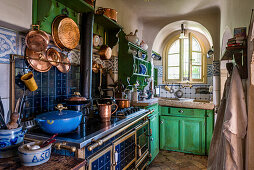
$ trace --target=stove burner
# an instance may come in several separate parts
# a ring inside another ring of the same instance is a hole
[[[140,110],[140,108],[136,107],[127,107],[129,108],[120,109],[115,113],[111,116],[113,117],[122,118],[125,118],[127,116]]]

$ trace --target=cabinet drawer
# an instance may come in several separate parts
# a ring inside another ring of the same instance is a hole
[[[150,106],[146,107],[146,109],[154,110],[154,114],[156,112],[157,114],[158,110],[158,104],[157,104]]]
[[[183,108],[166,107],[161,107],[161,115],[171,115],[182,116],[199,117],[205,117],[206,113],[206,110],[200,109]]]

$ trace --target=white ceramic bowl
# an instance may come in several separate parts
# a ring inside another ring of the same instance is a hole
[[[51,152],[51,148],[52,144],[49,145],[45,147],[39,149],[33,150],[29,150],[27,146],[28,145],[32,146],[36,144],[37,145],[41,144],[39,143],[41,142],[32,142],[23,145],[18,148],[19,154],[20,159],[22,164],[25,166],[34,166],[42,164],[46,162],[50,159]]]

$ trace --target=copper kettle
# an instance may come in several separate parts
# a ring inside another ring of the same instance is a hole
[[[117,111],[118,107],[118,105],[116,104],[111,104],[113,105],[109,104],[98,104],[99,114],[102,120],[102,122],[109,122],[111,118],[111,115],[115,113]],[[111,107],[115,105],[116,107],[116,108],[111,114]]]

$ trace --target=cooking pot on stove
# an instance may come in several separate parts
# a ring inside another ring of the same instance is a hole
[[[130,107],[130,101],[128,99],[124,99],[118,98],[116,99],[116,103],[120,109],[126,108]]]
[[[63,110],[68,108],[64,107],[63,106],[62,104],[58,104],[56,108],[58,111],[47,112],[42,114],[38,115],[35,119],[40,128],[45,132],[50,134],[54,134],[58,133],[59,134],[64,133],[68,133],[74,131],[79,125],[81,121],[82,115],[82,113],[77,111],[65,110]]]

